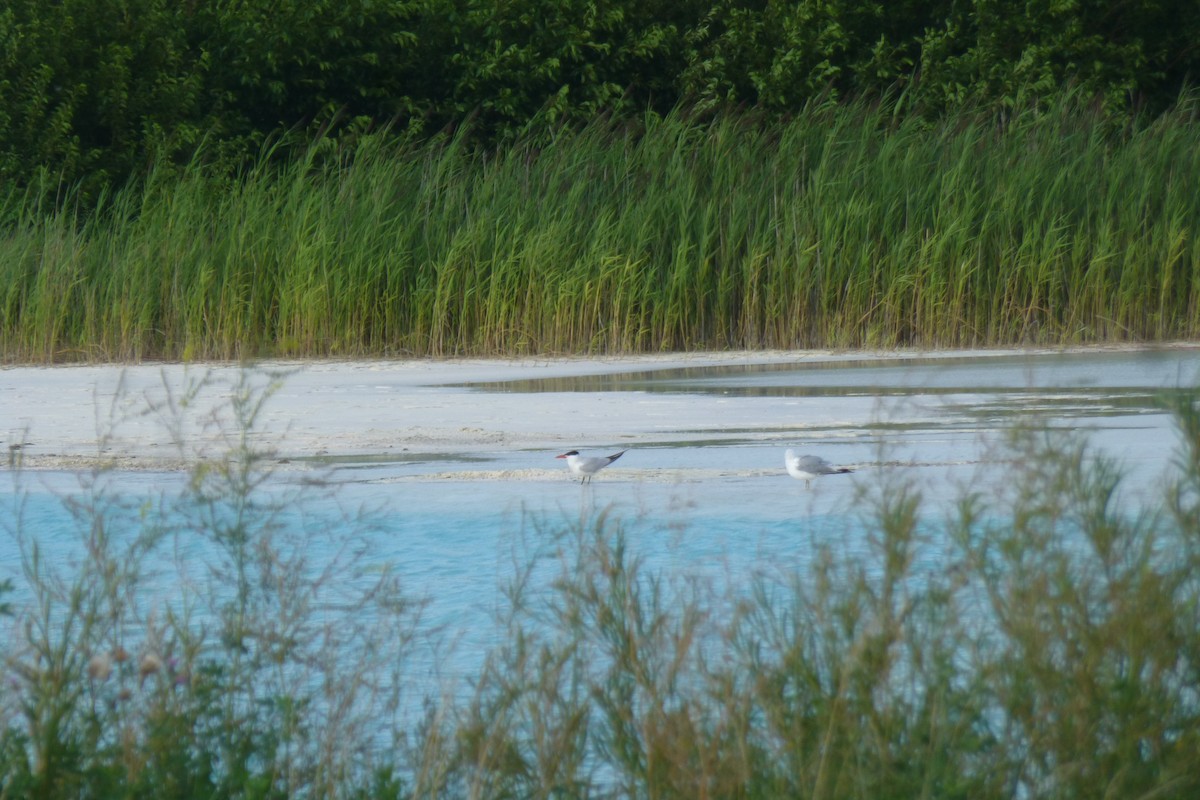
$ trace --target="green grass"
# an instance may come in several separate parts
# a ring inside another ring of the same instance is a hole
[[[925,507],[918,487],[887,472],[858,501],[867,548],[821,547],[810,566],[737,576],[725,590],[682,570],[651,570],[640,560],[629,525],[602,512],[572,524],[531,527],[499,614],[505,633],[471,683],[473,693],[429,697],[425,717],[408,721],[397,711],[400,694],[417,684],[408,656],[431,637],[387,570],[372,569],[365,538],[296,521],[316,486],[280,494],[251,432],[269,391],[255,378],[231,386],[227,459],[209,451],[183,492],[127,509],[98,472],[67,500],[76,515],[82,558],[44,559],[18,505],[12,509],[29,599],[0,605],[6,626],[0,658],[0,797],[793,798],[1194,798],[1200,790],[1200,411],[1196,396],[1172,399],[1181,442],[1156,498],[1129,512],[1120,467],[1075,433],[1014,429],[999,490],[964,494],[945,519]],[[165,425],[201,412],[201,383],[183,395],[151,401]],[[336,537],[343,545],[329,565],[308,561],[315,538]]]
[[[673,115],[630,130],[601,123],[548,141],[480,155],[456,140],[408,144],[382,133],[343,153],[319,141],[306,157],[277,166],[269,160],[233,180],[212,175],[199,163],[177,170],[158,170],[87,214],[48,210],[14,193],[0,204],[0,350],[7,361],[195,359],[271,356],[466,355],[605,353],[741,348],[955,346],[1170,340],[1200,336],[1200,192],[1200,133],[1193,96],[1152,122],[1119,130],[1079,99],[1067,95],[1058,106],[1003,120],[965,114],[933,122],[867,103],[814,108],[784,123],[731,114],[704,121]]]

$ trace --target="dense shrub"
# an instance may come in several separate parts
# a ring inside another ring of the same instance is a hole
[[[354,520],[329,525],[307,515],[320,484],[277,482],[253,428],[272,386],[248,374],[232,385],[233,409],[205,409],[210,383],[152,397],[151,411],[173,430],[195,413],[224,419],[229,452],[201,448],[181,490],[147,500],[113,491],[101,469],[64,501],[73,514],[75,557],[46,554],[19,497],[0,509],[0,527],[21,545],[19,586],[0,640],[0,797],[255,798],[327,797],[912,798],[1195,798],[1200,790],[1200,536],[1200,408],[1192,394],[1172,398],[1181,444],[1154,497],[1135,497],[1119,464],[1074,432],[1018,426],[990,466],[940,511],[924,500],[909,471],[878,470],[828,537],[813,538],[798,512],[795,547],[811,551],[811,561],[712,571],[715,564],[651,568],[639,546],[663,540],[662,523],[622,519],[592,508],[574,522],[537,522],[520,541],[498,606],[497,631],[469,691],[427,696],[426,714],[400,714],[422,671],[408,656],[454,631],[429,630]]]
[[[203,138],[209,155],[238,160],[258,153],[265,139],[314,128],[351,134],[385,125],[428,133],[469,122],[479,141],[490,143],[608,115],[741,105],[792,114],[815,99],[895,93],[933,112],[984,102],[1005,107],[1052,97],[1068,83],[1095,97],[1119,117],[1134,108],[1163,109],[1195,75],[1200,37],[1200,9],[1186,0],[1117,5],[1089,0],[1026,3],[1013,0],[974,0],[968,3],[747,2],[743,0],[508,2],[473,0],[224,0],[208,3],[176,3],[165,0],[10,0],[0,12],[0,178],[28,185],[44,169],[54,178],[100,186],[140,173],[149,158],[189,156]]]
[[[10,0],[0,12],[0,179],[29,181],[38,171],[48,171],[52,180],[74,181],[83,178],[99,186],[139,169],[155,150],[187,151],[218,121],[203,109],[205,77],[201,68],[207,59],[192,50],[183,5],[167,0],[68,0],[52,3],[36,0]]]

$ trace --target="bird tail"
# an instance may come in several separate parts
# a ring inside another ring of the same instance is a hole
[[[611,455],[606,458],[610,464],[615,461],[623,455],[628,450],[623,450],[619,452]]]

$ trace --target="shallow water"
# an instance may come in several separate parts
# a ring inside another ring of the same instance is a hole
[[[620,423],[592,441],[592,451],[630,450],[588,487],[571,482],[551,449],[495,443],[487,446],[307,456],[285,460],[274,480],[284,488],[318,476],[336,486],[340,506],[367,509],[367,558],[398,570],[410,595],[429,601],[423,623],[457,644],[453,658],[437,667],[442,674],[469,675],[501,633],[490,619],[503,605],[499,587],[512,579],[518,565],[553,539],[553,531],[592,523],[600,512],[629,523],[630,545],[651,570],[693,575],[734,587],[756,570],[803,570],[821,545],[834,544],[848,557],[864,550],[861,492],[883,481],[912,481],[937,514],[967,486],[985,487],[1004,480],[1009,467],[999,461],[1002,432],[1013,423],[1081,430],[1100,452],[1117,458],[1127,470],[1125,497],[1130,504],[1150,503],[1175,449],[1175,429],[1161,397],[1200,379],[1200,349],[821,361],[613,372],[491,383],[430,385],[422,401],[475,404],[494,426],[504,427],[499,397],[530,394],[586,418],[593,408],[615,409]],[[80,557],[86,532],[73,523],[65,500],[83,496],[78,474],[37,470],[3,482],[1,517],[9,534],[16,528],[62,565]],[[783,472],[782,453],[790,445],[854,468],[854,474],[824,477],[808,488]],[[183,484],[178,473],[134,472],[108,476],[110,492],[136,498],[162,496]],[[19,553],[12,535],[0,534],[0,578],[13,577],[22,598]],[[332,502],[324,493],[302,494],[316,518],[334,519]],[[164,577],[141,598],[147,605],[170,601],[173,583]],[[515,430],[534,423],[524,416],[507,420]],[[922,568],[939,570],[935,551]],[[136,524],[136,502],[127,523]]]

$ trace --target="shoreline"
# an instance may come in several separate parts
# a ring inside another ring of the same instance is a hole
[[[701,436],[710,431],[741,426],[752,439],[757,428],[774,431],[861,423],[871,412],[870,396],[806,405],[794,423],[781,420],[770,398],[677,394],[599,391],[504,391],[500,385],[512,381],[644,373],[653,371],[764,365],[845,364],[923,360],[1171,351],[1200,348],[1195,342],[1160,345],[1120,345],[972,350],[833,351],[829,350],[762,351],[561,358],[265,361],[244,365],[234,363],[25,366],[0,367],[0,408],[4,409],[6,461],[0,468],[82,470],[179,471],[206,459],[225,458],[242,441],[267,451],[286,468],[307,469],[327,461],[402,462],[416,457],[453,458],[474,453],[627,447],[684,433]],[[262,406],[241,410],[254,421],[245,439],[231,401],[240,391]],[[282,376],[268,398],[264,393],[276,373]]]

